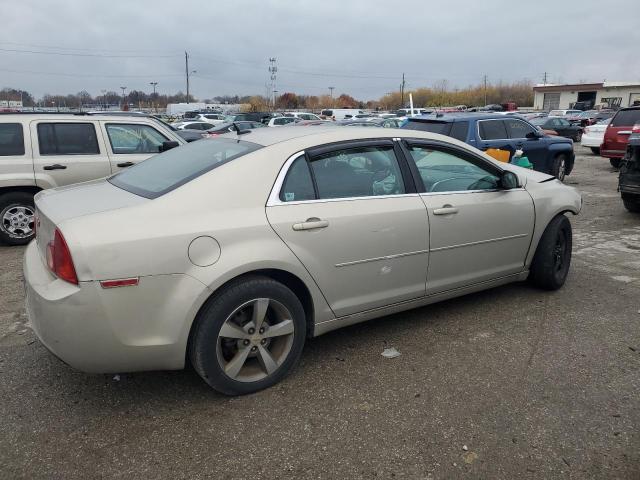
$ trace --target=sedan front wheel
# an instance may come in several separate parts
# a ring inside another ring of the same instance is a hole
[[[303,348],[306,335],[306,322],[304,308],[294,293],[284,285],[267,277],[252,276],[243,278],[226,286],[209,300],[199,315],[193,328],[189,348],[189,354],[194,368],[207,383],[216,390],[227,395],[247,394],[272,386],[286,376],[297,364]]]
[[[562,287],[566,280],[571,262],[572,248],[572,229],[569,219],[564,215],[558,215],[547,226],[538,244],[530,269],[529,280],[538,287],[548,290],[556,290]]]

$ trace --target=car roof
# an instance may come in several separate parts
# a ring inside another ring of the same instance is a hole
[[[7,120],[11,120],[18,121],[23,119],[27,120],[35,119],[39,120],[43,119],[48,120],[74,120],[78,121],[89,120],[100,120],[113,121],[118,119],[122,120],[131,121],[137,119],[150,119],[154,121],[161,121],[151,115],[143,114],[129,114],[125,112],[115,114],[85,113],[52,113],[30,112],[24,112],[22,113],[0,113],[0,118]]]
[[[493,119],[504,120],[509,118],[504,116],[506,115],[491,113],[477,113],[473,112],[469,113],[465,112],[450,112],[450,113],[434,115],[434,114],[419,115],[407,118],[410,122],[415,119],[419,121],[424,120],[444,122],[453,122],[475,120],[482,120]]]
[[[268,146],[305,137],[305,143],[312,145],[343,141],[369,139],[414,138],[443,141],[470,148],[468,145],[451,137],[411,129],[377,128],[353,126],[349,128],[333,125],[311,125],[304,128],[289,125],[277,128],[261,128],[239,135],[235,131],[219,136],[223,138],[228,138],[247,141],[264,146]]]

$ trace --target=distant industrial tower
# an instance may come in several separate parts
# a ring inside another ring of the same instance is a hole
[[[272,105],[275,110],[276,98],[276,91],[277,93],[276,85],[277,71],[276,58],[272,56],[269,60],[269,66],[268,70],[270,74],[271,85],[270,86],[270,94],[272,98]]]

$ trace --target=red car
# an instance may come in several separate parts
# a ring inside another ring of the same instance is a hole
[[[610,159],[611,166],[618,168],[625,154],[629,137],[631,135],[633,127],[636,123],[640,123],[640,107],[630,107],[620,109],[615,115],[605,131],[603,142],[600,151],[600,155]]]

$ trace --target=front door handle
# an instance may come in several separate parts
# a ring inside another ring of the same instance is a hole
[[[437,208],[433,210],[433,214],[436,215],[445,215],[454,214],[458,213],[458,208],[452,206],[447,204],[440,208]]]
[[[66,166],[58,164],[55,164],[51,165],[46,165],[42,168],[45,170],[63,170],[67,168]]]
[[[311,230],[325,228],[329,226],[329,222],[315,217],[312,217],[303,222],[293,224],[292,228],[294,231]]]
[[[126,167],[130,167],[130,166],[134,165],[134,163],[130,161],[126,161],[128,162],[122,162],[117,164],[117,166],[122,168]]]

